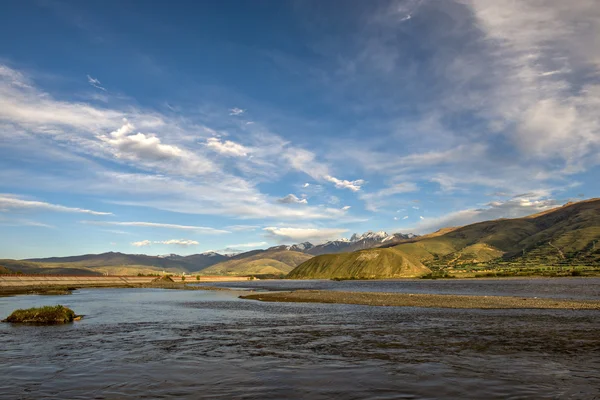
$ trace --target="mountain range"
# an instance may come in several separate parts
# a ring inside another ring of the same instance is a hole
[[[155,256],[140,254],[127,254],[116,252],[65,257],[38,258],[23,260],[0,260],[0,265],[12,271],[25,273],[98,274],[123,275],[131,274],[180,273],[190,273],[196,275],[285,275],[301,263],[317,255],[359,250],[373,247],[386,243],[395,243],[415,238],[415,235],[397,233],[391,235],[383,231],[377,232],[368,231],[362,234],[353,234],[350,239],[340,239],[317,245],[307,242],[290,245],[275,246],[267,249],[253,250],[236,254],[220,254],[213,251],[185,256],[174,254]]]
[[[445,228],[433,233],[421,236],[410,234],[378,232],[371,231],[317,245],[308,242],[279,246],[229,255],[210,252],[185,256],[174,254],[155,256],[111,252],[68,257],[41,258],[24,260],[0,260],[0,272],[83,274],[122,274],[191,273],[197,275],[241,275],[287,276],[296,279],[324,278],[359,279],[414,277],[434,273],[456,273],[504,269],[538,269],[564,267],[600,267],[600,198],[573,203],[522,218],[492,220],[459,227]]]
[[[459,227],[446,229],[399,243],[383,243],[381,247],[347,253],[322,255],[308,260],[293,270],[287,277],[298,279],[320,278],[367,279],[411,277],[434,273],[457,273],[496,270],[527,272],[561,268],[590,268],[597,269],[600,265],[600,199],[593,199],[569,204],[522,218],[492,220]]]

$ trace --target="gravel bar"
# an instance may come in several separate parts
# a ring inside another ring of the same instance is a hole
[[[498,296],[441,295],[437,294],[417,294],[395,293],[365,292],[347,292],[320,290],[298,290],[289,292],[261,293],[240,296],[239,298],[269,302],[299,302],[353,304],[375,306],[393,306],[439,308],[482,309],[583,309],[600,310],[600,301],[594,300],[585,301],[579,300]]]

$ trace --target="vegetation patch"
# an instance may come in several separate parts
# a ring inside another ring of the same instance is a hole
[[[9,317],[1,322],[19,323],[42,324],[46,325],[67,323],[72,322],[81,318],[81,316],[77,316],[74,311],[61,305],[54,306],[46,306],[37,308],[23,309],[15,310]]]

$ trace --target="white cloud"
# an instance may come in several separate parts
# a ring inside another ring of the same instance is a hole
[[[423,216],[419,216],[420,220],[424,220],[425,218]]]
[[[281,161],[287,142],[275,135],[262,132],[251,137],[257,143],[252,149],[252,157],[242,158],[234,167],[253,176],[250,181],[226,171],[232,164],[217,165],[205,157],[206,145],[197,143],[198,134],[215,134],[214,130],[182,119],[172,120],[162,115],[129,107],[122,111],[100,108],[83,103],[59,101],[32,86],[31,82],[19,72],[0,65],[0,125],[0,139],[19,150],[26,159],[36,152],[32,162],[52,162],[52,171],[59,170],[56,161],[60,162],[61,173],[46,173],[43,168],[33,172],[17,165],[10,169],[0,169],[0,176],[24,188],[45,187],[49,190],[60,190],[64,193],[94,193],[98,196],[118,198],[114,203],[157,208],[170,211],[244,218],[311,219],[331,219],[341,215],[340,210],[315,207],[290,208],[277,203],[277,199],[258,191],[256,177],[264,174],[273,180],[286,170]],[[248,153],[250,149],[218,140],[213,147],[233,156]],[[128,165],[145,173],[125,173],[113,164],[99,163],[98,160],[107,160]],[[145,133],[145,129],[151,129],[159,133]]]
[[[152,244],[167,245],[174,245],[184,247],[195,246],[200,244],[196,240],[183,239],[169,239],[171,240],[155,241],[145,240],[133,242],[130,244],[137,247],[142,247],[151,246]]]
[[[199,245],[199,242],[194,240],[184,239],[169,239],[171,240],[158,241],[154,241],[155,244],[171,245],[175,245],[184,247],[193,246]]]
[[[347,229],[329,228],[303,228],[281,227],[267,227],[263,229],[269,237],[282,243],[285,242],[299,242],[310,241],[314,243],[318,243],[339,238],[344,233],[348,231]]]
[[[153,243],[149,240],[141,240],[143,241],[139,241],[133,242],[131,244],[132,246],[141,247],[149,246]]]
[[[351,207],[352,206],[347,206],[349,205],[342,207],[342,210],[345,211],[349,210]]]
[[[110,136],[100,136],[101,139],[112,146],[116,151],[115,155],[120,158],[130,156],[136,159],[146,159],[152,161],[160,161],[172,159],[182,158],[187,156],[183,150],[175,146],[163,144],[159,138],[154,135],[140,133],[132,134],[135,129],[133,125],[125,120],[123,125],[118,129],[110,133]]]
[[[27,200],[19,198],[13,195],[4,194],[0,194],[0,210],[5,209],[42,210],[62,212],[81,213],[100,216],[105,215],[113,215],[113,213],[96,211],[81,208],[69,207],[61,205],[38,201]]]
[[[105,88],[101,86],[101,82],[97,79],[94,78],[89,75],[87,75],[88,83],[94,87],[103,91],[107,91],[106,90]]]
[[[236,116],[242,115],[245,111],[244,109],[240,109],[240,108],[235,107],[229,110],[231,115]]]
[[[302,187],[305,188],[307,188],[311,185],[308,183],[304,183]]]
[[[308,204],[308,203],[307,199],[303,198],[301,199],[296,196],[293,194],[289,194],[283,198],[277,199],[278,204],[279,203],[286,204]]]
[[[210,149],[214,151],[223,155],[237,157],[244,157],[248,155],[249,149],[239,144],[229,140],[222,142],[218,137],[207,138],[206,146]]]
[[[198,233],[215,234],[221,234],[230,233],[229,231],[216,229],[208,227],[197,226],[183,225],[164,223],[143,222],[99,221],[81,221],[81,223],[95,225],[103,225],[126,226],[140,227],[159,228],[173,229],[194,231]]]
[[[361,190],[361,186],[366,182],[364,180],[360,179],[352,181],[345,180],[341,180],[329,175],[325,175],[324,179],[330,182],[334,183],[336,188],[344,189],[348,189],[355,192]]]
[[[408,216],[405,216],[401,219],[405,220],[409,218]]]
[[[170,121],[168,125],[164,116],[151,112],[147,112],[131,107],[121,110],[96,107],[86,103],[71,102],[55,100],[52,96],[30,85],[28,80],[19,73],[4,66],[0,66],[0,120],[8,126],[0,130],[0,137],[8,142],[13,141],[17,128],[21,130],[21,139],[43,148],[43,152],[68,149],[71,157],[80,155],[119,161],[145,169],[182,175],[216,173],[214,165],[198,151],[192,151],[176,144],[163,144],[165,138],[178,142],[189,142],[180,121]],[[163,134],[133,132],[134,125],[142,130],[161,130]]]

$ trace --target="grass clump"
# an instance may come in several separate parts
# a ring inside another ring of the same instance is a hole
[[[74,311],[61,305],[57,305],[55,306],[48,306],[26,309],[20,309],[16,310],[7,318],[2,322],[21,323],[48,324],[59,324],[72,322],[80,318],[76,315]]]

